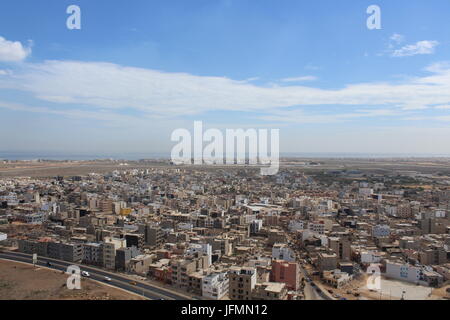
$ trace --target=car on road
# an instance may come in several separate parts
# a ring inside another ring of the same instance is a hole
[[[137,282],[135,281],[130,281],[130,284],[136,286],[137,284]]]
[[[82,271],[82,273],[81,273],[83,277],[90,277],[90,273],[86,271]]]
[[[113,280],[109,277],[105,276],[104,279],[104,281],[109,282],[110,282]]]
[[[52,264],[51,262],[47,262],[46,264],[49,268],[50,266],[51,268]]]

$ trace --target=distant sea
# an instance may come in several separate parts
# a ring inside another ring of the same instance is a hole
[[[61,161],[66,160],[93,160],[102,159],[125,160],[158,159],[170,159],[170,153],[99,153],[97,154],[81,153],[35,152],[4,152],[0,151],[0,159],[5,160],[57,160]],[[372,153],[310,153],[304,152],[306,153],[280,153],[280,157],[289,158],[348,158],[359,159],[404,158],[449,158],[450,154],[414,154]]]

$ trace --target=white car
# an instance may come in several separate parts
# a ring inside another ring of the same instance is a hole
[[[104,277],[104,281],[109,282],[113,281],[112,280],[112,279],[106,276]]]
[[[82,273],[82,276],[86,277],[90,277],[90,276],[89,272],[85,271],[82,271],[81,275]]]

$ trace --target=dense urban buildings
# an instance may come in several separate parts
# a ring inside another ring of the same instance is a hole
[[[211,167],[180,167],[169,165],[139,169],[126,169],[85,175],[38,178],[21,177],[0,179],[0,243],[4,249],[96,267],[113,272],[137,275],[195,297],[214,300],[229,299],[235,300],[340,299],[358,298],[362,292],[370,268],[378,267],[384,281],[398,281],[432,289],[442,288],[450,279],[450,178],[442,174],[394,171],[382,174],[370,171],[321,169],[319,163],[314,163],[315,170],[303,170],[298,167],[284,167],[276,176],[261,176],[257,169],[245,166],[229,168]]]

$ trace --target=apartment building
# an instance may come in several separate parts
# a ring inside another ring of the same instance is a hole
[[[127,246],[127,247],[131,247],[133,246],[139,249],[141,249],[144,247],[145,243],[145,237],[143,234],[133,233],[127,233],[126,235],[125,233],[125,238]]]
[[[257,281],[257,272],[256,268],[250,267],[238,267],[234,266],[230,268],[228,275],[229,275],[229,295],[230,299],[235,300],[252,300],[252,292],[256,285]]]
[[[158,247],[164,244],[164,234],[161,227],[157,226],[146,225],[145,228],[144,235],[145,233],[145,243],[150,246],[153,247]]]
[[[252,291],[252,295],[251,300],[286,300],[288,291],[285,283],[273,282],[265,282],[256,284],[254,290]]]
[[[129,262],[128,270],[132,273],[137,274],[143,276],[147,276],[149,269],[150,266],[153,262],[153,258],[155,258],[151,255],[142,254],[144,255],[139,255],[132,258]]]
[[[210,244],[204,243],[203,244],[199,243],[191,243],[187,249],[186,252],[187,255],[193,255],[197,253],[203,254],[207,256],[207,265],[203,266],[206,268],[209,267],[212,263],[212,247]]]
[[[131,259],[141,254],[138,248],[134,247],[123,247],[116,250],[115,262],[115,266],[116,270],[121,271],[129,271],[129,263]]]
[[[83,260],[82,258],[83,263],[98,266],[103,266],[103,256],[102,245],[99,243],[84,243],[83,246]]]
[[[350,261],[351,257],[351,248],[350,246],[351,244],[349,240],[345,238],[335,237],[330,237],[328,238],[329,248],[337,255],[337,259],[345,261]]]
[[[187,287],[188,285],[188,274],[196,271],[196,263],[193,261],[191,261],[183,259],[178,259],[172,261],[170,266],[172,271],[171,273],[172,277],[172,284],[179,287]]]
[[[268,233],[268,243],[269,245],[273,245],[276,243],[286,243],[287,241],[286,235],[283,231],[275,229],[271,229]]]
[[[318,268],[320,272],[326,271],[333,270],[337,268],[338,256],[334,253],[330,254],[326,253],[319,253],[318,256]]]
[[[32,254],[36,254],[39,256],[47,256],[48,250],[48,241],[44,241],[24,240],[18,240],[18,251],[23,253]]]
[[[186,290],[190,292],[198,295],[202,295],[202,283],[205,276],[202,272],[195,272],[188,275],[188,282]]]
[[[282,260],[289,262],[294,262],[295,260],[295,254],[293,250],[289,248],[286,244],[278,243],[276,243],[272,248],[272,257],[273,259]]]
[[[325,234],[325,224],[322,222],[324,221],[313,221],[315,222],[310,222],[308,225],[308,229],[312,232],[321,235]]]
[[[299,267],[296,262],[288,262],[280,260],[272,260],[272,267],[270,275],[270,280],[273,282],[278,282],[286,284],[287,289],[292,290],[298,290],[300,286],[300,276]]]
[[[447,258],[447,252],[443,247],[433,246],[428,246],[427,248],[419,252],[419,260],[421,264],[426,265],[439,265],[447,263],[448,259]]]
[[[372,236],[375,238],[380,238],[389,237],[390,235],[390,227],[387,225],[376,225],[372,227]]]
[[[126,240],[124,239],[120,239],[108,237],[105,237],[103,243],[101,244],[102,248],[103,260],[103,265],[106,269],[115,270],[116,256],[116,250],[122,248],[126,247]]]
[[[202,296],[208,299],[215,300],[220,300],[227,296],[229,292],[229,278],[227,272],[216,272],[208,275],[203,278],[202,283]]]
[[[48,257],[65,261],[78,263],[82,261],[83,257],[83,245],[80,243],[63,243],[49,242],[47,247],[48,253]]]

